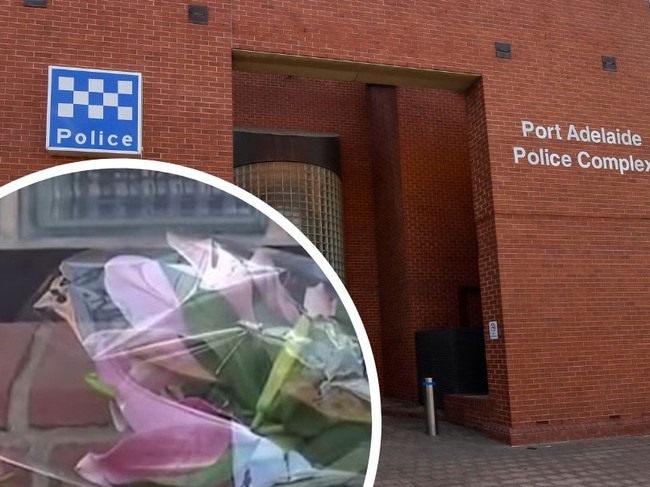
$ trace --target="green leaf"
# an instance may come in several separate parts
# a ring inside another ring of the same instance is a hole
[[[218,382],[213,389],[213,393],[227,397],[233,406],[233,413],[239,416],[251,417],[258,397],[270,368],[270,361],[259,345],[249,332],[238,324],[239,318],[223,295],[217,292],[198,292],[183,303],[183,311],[187,324],[197,341],[201,342],[209,350],[200,349],[193,351],[197,360],[213,372]]]
[[[342,303],[340,299],[337,299],[337,305],[335,313],[335,317],[338,322],[341,326],[342,330],[349,335],[356,336],[356,332],[350,317],[346,309]]]
[[[301,452],[307,459],[319,465],[335,468],[338,463],[342,470],[359,472],[366,471],[369,452],[369,444],[371,436],[370,425],[357,424],[346,422],[341,422],[323,432],[305,445]]]
[[[200,292],[187,300],[183,306],[186,323],[201,345],[191,348],[198,361],[214,373],[217,382],[212,388],[209,396],[225,398],[229,401],[231,412],[247,422],[253,419],[257,402],[271,371],[273,360],[272,356],[277,354],[278,345],[274,345],[271,340],[266,340],[262,332],[246,328],[238,323],[238,317],[224,296],[216,292]]]
[[[300,451],[304,445],[304,441],[300,436],[291,434],[286,431],[283,425],[279,424],[267,424],[255,430],[257,434],[271,441],[286,451]]]
[[[241,330],[241,334],[237,339],[230,342],[211,343],[212,348],[221,361],[215,373],[219,382],[215,387],[221,394],[229,398],[238,409],[238,416],[252,421],[258,399],[263,389],[271,370],[272,362],[267,353],[261,338],[246,330]]]
[[[201,291],[195,293],[187,299],[182,305],[183,313],[186,319],[186,323],[197,336],[197,338],[210,337],[216,332],[226,330],[236,326],[239,321],[239,317],[235,312],[225,297],[225,296],[215,291]]]
[[[166,275],[180,301],[183,300],[187,297],[196,292],[200,283],[200,278],[192,273],[182,271],[172,266],[170,262],[166,264],[163,260],[161,267],[163,271]]]
[[[271,425],[282,425],[285,435],[303,440],[295,443],[296,450],[318,465],[326,466],[349,453],[361,443],[370,441],[371,429],[371,414],[369,402],[342,388],[330,388],[323,396],[320,387],[325,379],[323,372],[317,368],[311,369],[300,358],[317,350],[324,357],[337,346],[331,341],[329,324],[303,316],[298,322],[274,363],[271,373],[257,404],[257,412],[251,428],[261,434]]]
[[[283,418],[279,415],[279,409],[281,406],[281,393],[286,384],[291,378],[297,374],[297,369],[302,368],[302,365],[294,354],[289,351],[290,344],[286,343],[274,362],[270,374],[257,403],[256,408],[257,412],[252,425],[253,429],[259,428],[267,421],[273,423]],[[310,320],[305,316],[301,316],[298,321],[293,330],[293,342],[296,343],[296,339],[306,338],[309,332],[310,326]],[[300,347],[299,342],[296,346]]]
[[[170,479],[162,479],[163,483],[170,486],[184,487],[188,486],[195,487],[215,487],[223,485],[231,485],[233,476],[233,457],[232,450],[230,447],[225,454],[221,457],[217,463],[198,472],[181,477],[174,481]]]
[[[369,441],[363,442],[351,451],[331,464],[330,468],[342,471],[363,473],[367,472],[370,450],[370,443]]]
[[[232,466],[233,458],[230,447],[225,454],[220,458],[218,462],[210,466],[189,474],[176,476],[172,476],[161,478],[155,478],[150,480],[127,484],[125,487],[209,487],[232,486],[233,470]]]
[[[97,392],[101,394],[110,398],[114,398],[116,394],[115,390],[110,386],[101,381],[96,372],[90,372],[84,375],[84,382],[90,387]]]
[[[156,483],[152,482],[135,482],[137,483],[132,483],[126,484],[126,487],[159,487],[163,485],[163,484]]]
[[[366,475],[360,475],[356,473],[344,472],[327,469],[318,471],[308,478],[290,482],[277,483],[272,487],[280,487],[284,486],[289,487],[362,487]]]

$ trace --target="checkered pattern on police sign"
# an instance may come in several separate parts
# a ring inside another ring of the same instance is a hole
[[[58,78],[58,90],[72,92],[72,103],[58,103],[57,110],[58,117],[67,118],[73,118],[75,115],[75,110],[85,110],[80,107],[86,107],[88,119],[104,120],[105,116],[110,117],[109,112],[116,113],[117,120],[129,121],[133,120],[133,108],[129,106],[119,106],[119,95],[133,95],[133,82],[129,80],[118,80],[117,85],[117,92],[104,92],[104,80],[92,78],[88,80],[88,90],[75,90],[75,79],[71,77],[62,76]],[[102,96],[95,97],[95,102],[91,104],[91,95],[93,92]],[[101,104],[97,104],[97,99],[102,99]],[[113,108],[117,110],[104,110],[108,107]]]

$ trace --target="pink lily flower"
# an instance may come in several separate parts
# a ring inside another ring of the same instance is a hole
[[[97,362],[97,371],[102,380],[115,390],[115,405],[130,430],[113,448],[103,454],[89,453],[77,464],[77,472],[85,479],[98,485],[109,487],[141,481],[150,481],[180,487],[193,487],[192,476],[224,460],[226,452],[231,451],[230,465],[231,479],[239,486],[246,477],[251,487],[270,487],[277,482],[288,482],[311,475],[314,471],[310,464],[296,452],[286,453],[272,442],[253,433],[246,427],[222,416],[220,411],[200,399],[190,398],[177,402],[157,395],[140,386],[124,372],[129,362],[124,358],[114,358]]]
[[[253,306],[253,292],[256,287],[266,303],[276,316],[283,318],[288,324],[293,324],[300,315],[299,306],[292,298],[280,280],[280,271],[263,249],[256,251],[250,260],[244,260],[227,251],[223,246],[214,243],[212,239],[197,240],[187,239],[169,234],[168,239],[169,244],[186,259],[196,275],[200,277],[200,285],[203,289],[220,292],[226,298],[243,322],[257,323]]]
[[[321,283],[317,285],[309,288],[305,291],[304,302],[304,306],[306,311],[309,316],[314,317],[322,316],[323,317],[330,317],[336,315],[337,302],[337,298],[333,296],[328,292],[324,283]]]
[[[105,266],[105,286],[112,300],[133,327],[129,329],[105,330],[94,332],[83,340],[84,346],[94,360],[98,360],[128,351],[131,356],[142,361],[140,366],[155,365],[173,373],[207,381],[214,381],[214,376],[202,367],[189,351],[186,337],[188,333],[181,307],[181,302],[159,263],[151,259],[137,256],[122,256],[111,259]]]
[[[98,376],[114,389],[116,405],[122,417],[132,431],[107,452],[101,454],[89,453],[77,465],[78,473],[88,480],[102,486],[121,485],[144,480],[153,480],[187,475],[217,463],[231,446],[233,433],[231,421],[157,395],[142,387],[130,378],[125,371],[129,361],[116,357],[96,362]]]
[[[252,256],[249,265],[252,269],[253,280],[270,308],[276,315],[284,318],[286,322],[293,325],[300,315],[300,311],[298,306],[287,291],[280,279],[280,271],[274,265],[270,255],[263,249],[259,249]]]
[[[130,323],[139,330],[146,331],[154,330],[159,331],[167,331],[178,336],[186,334],[187,330],[184,321],[181,306],[183,297],[178,297],[172,285],[158,262],[145,257],[125,255],[113,258],[105,264],[105,287],[113,302],[122,312]]]

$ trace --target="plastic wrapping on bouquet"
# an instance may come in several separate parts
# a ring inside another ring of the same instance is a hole
[[[329,279],[308,253],[288,251],[245,236],[181,230],[176,224],[164,228],[162,245],[90,246],[77,245],[51,253],[45,248],[34,254],[55,269],[28,293],[33,297],[13,322],[0,326],[0,333],[15,343],[15,350],[5,356],[6,367],[14,366],[12,387],[0,391],[0,419],[8,432],[0,437],[0,476],[17,466],[22,475],[40,475],[78,486],[187,487],[362,486],[369,472],[373,413],[368,368],[353,320]],[[14,257],[14,250],[5,250],[0,237],[0,261]]]

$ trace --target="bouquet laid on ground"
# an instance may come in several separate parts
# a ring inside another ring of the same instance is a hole
[[[90,451],[77,463],[76,471],[88,481],[101,486],[249,487],[362,485],[367,467],[371,432],[369,386],[360,347],[348,315],[318,267],[307,257],[265,248],[251,249],[239,244],[168,235],[168,251],[99,252],[87,251],[62,262],[57,278],[35,306],[53,310],[70,325],[94,364],[85,381],[108,401],[114,427],[120,432],[119,441],[104,451]]]

